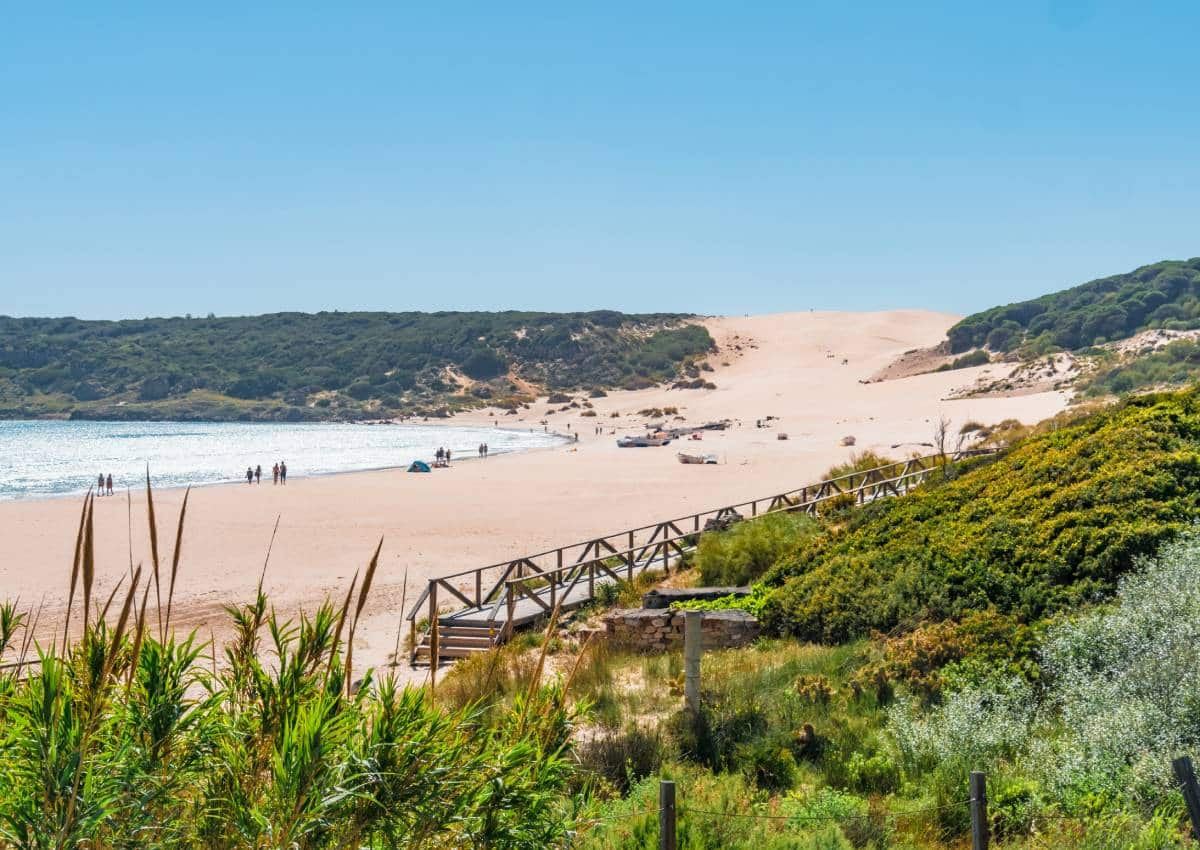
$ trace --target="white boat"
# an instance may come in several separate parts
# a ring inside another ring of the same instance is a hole
[[[685,464],[718,464],[718,458],[716,454],[712,454],[694,455],[681,452],[677,453],[678,462]]]
[[[617,444],[620,447],[659,447],[669,444],[671,438],[669,436],[651,435],[645,436],[628,436],[618,439]]]

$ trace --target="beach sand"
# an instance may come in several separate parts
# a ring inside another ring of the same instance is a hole
[[[722,350],[710,358],[716,390],[671,390],[661,387],[593,399],[595,419],[576,409],[547,416],[544,399],[519,416],[496,417],[501,427],[533,428],[580,433],[580,442],[558,448],[463,462],[425,476],[394,470],[291,479],[286,487],[223,485],[192,490],[173,612],[176,629],[197,629],[201,639],[228,635],[223,606],[251,600],[276,518],[280,521],[264,585],[273,605],[283,614],[314,610],[326,596],[340,598],[383,536],[381,562],[355,642],[356,668],[386,665],[395,645],[406,569],[410,606],[430,578],[700,510],[792,489],[818,479],[831,465],[864,448],[901,458],[930,441],[939,415],[958,425],[971,419],[990,424],[1009,417],[1031,423],[1053,415],[1068,403],[1064,393],[1048,392],[1005,398],[944,400],[957,387],[972,383],[986,367],[863,383],[906,351],[938,343],[958,316],[907,310],[872,313],[803,313],[705,320]],[[0,504],[0,533],[5,543],[0,570],[0,598],[20,598],[23,608],[45,600],[41,631],[45,639],[62,619],[81,500],[62,498]],[[127,506],[124,496],[96,500],[98,594],[104,598],[130,565]],[[663,448],[618,449],[613,434],[640,433],[647,419],[638,410],[677,406],[686,426],[729,417],[742,425]],[[182,490],[155,492],[164,570],[168,569]],[[132,560],[150,567],[144,493],[132,496]],[[676,450],[719,454],[720,465],[680,465]],[[492,423],[494,411],[475,411],[458,418],[475,424]],[[754,420],[775,415],[771,428],[757,429]],[[853,449],[838,444],[845,435],[857,438]],[[395,672],[420,680],[404,663]]]

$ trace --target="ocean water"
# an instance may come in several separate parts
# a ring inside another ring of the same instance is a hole
[[[407,466],[414,458],[431,462],[437,447],[448,447],[456,460],[476,459],[478,444],[486,442],[492,455],[556,445],[562,438],[541,432],[427,424],[386,426],[338,424],[0,421],[0,500],[59,496],[85,492],[101,473],[113,475],[114,489],[143,485],[147,464],[155,487],[164,487],[244,481],[246,467],[261,464],[268,480],[273,462],[286,461],[289,478],[348,471]]]

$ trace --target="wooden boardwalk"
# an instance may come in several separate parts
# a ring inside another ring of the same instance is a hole
[[[669,572],[685,554],[693,550],[702,532],[727,526],[731,521],[750,520],[776,512],[801,512],[816,516],[833,506],[839,508],[905,494],[948,464],[993,450],[967,450],[944,455],[928,455],[816,483],[791,491],[635,528],[508,561],[432,579],[406,615],[411,627],[411,664],[465,657],[505,642],[520,627],[544,620],[557,608],[562,611],[578,608],[595,599],[601,587],[632,579],[649,568]]]

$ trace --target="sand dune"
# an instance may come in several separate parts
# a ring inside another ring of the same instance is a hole
[[[585,419],[578,410],[547,416],[544,400],[519,417],[496,418],[505,427],[538,428],[545,417],[551,430],[581,432],[580,442],[563,448],[462,463],[426,476],[384,471],[292,480],[287,487],[215,486],[192,491],[176,604],[178,623],[221,639],[226,627],[221,605],[246,600],[255,587],[276,515],[280,528],[266,576],[266,588],[279,611],[313,610],[325,596],[343,592],[355,570],[366,563],[380,535],[385,537],[382,560],[355,650],[359,664],[383,664],[393,648],[406,569],[410,602],[432,576],[489,563],[580,539],[803,485],[854,450],[838,445],[842,436],[855,435],[858,446],[897,455],[930,438],[938,416],[994,422],[1011,416],[1030,423],[1054,414],[1067,404],[1063,393],[1050,392],[1011,398],[945,400],[954,388],[974,381],[979,369],[862,383],[908,349],[936,344],[958,316],[923,311],[805,313],[705,320],[722,350],[712,357],[714,390],[646,389],[593,400],[598,417]],[[44,623],[56,622],[64,605],[79,504],[74,498],[0,504],[0,533],[5,541],[5,559],[0,565],[0,596],[34,604],[45,597]],[[662,449],[619,450],[611,433],[639,432],[646,420],[637,410],[675,405],[689,425],[729,417],[742,425],[686,446],[721,455],[721,466],[683,466],[675,460],[676,444]],[[105,593],[129,567],[126,499],[97,501],[98,583]],[[134,493],[132,546],[135,562],[149,562],[143,496]],[[161,491],[155,497],[168,550],[181,491]],[[476,411],[463,420],[492,422],[492,412]],[[755,419],[778,416],[771,429],[756,429]]]

